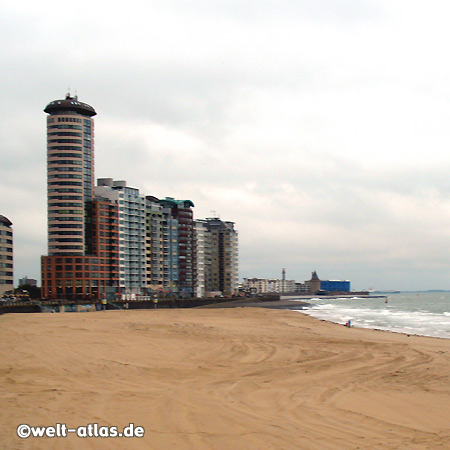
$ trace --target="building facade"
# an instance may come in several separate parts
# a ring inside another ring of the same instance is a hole
[[[10,291],[14,289],[14,279],[13,266],[14,262],[13,257],[13,237],[12,222],[4,216],[0,215],[0,295],[2,295],[6,292]]]
[[[50,102],[44,110],[47,114],[47,176],[48,198],[48,255],[84,255],[86,251],[86,203],[93,200],[94,172],[94,123],[93,118],[96,114],[95,110],[89,105],[78,101],[78,97],[72,97],[68,93],[64,100],[58,100]]]
[[[96,199],[85,206],[89,212],[87,227],[87,239],[89,251],[85,254],[43,256],[41,261],[42,285],[42,294],[44,298],[89,299],[114,298],[118,288],[118,208],[116,204],[106,199]]]
[[[349,292],[351,287],[350,285],[351,285],[350,281],[346,280],[321,280],[321,289],[322,291],[335,292]]]
[[[229,296],[237,294],[238,290],[238,233],[234,226],[234,222],[227,221],[223,221],[218,218],[208,218],[196,220],[197,239],[197,273],[203,271],[204,286],[200,286],[199,280],[197,288],[205,292],[205,295],[217,294],[218,295]],[[199,260],[204,266],[198,265]],[[199,252],[203,251],[203,255]]]
[[[163,208],[156,197],[146,196],[146,283],[149,294],[154,293],[163,289],[163,266],[163,233],[164,227]]]
[[[243,288],[244,292],[251,293],[292,293],[297,291],[297,284],[295,280],[277,279],[243,278]]]
[[[321,282],[316,272],[317,271],[313,271],[310,280],[305,281],[305,286],[306,284],[309,293],[316,293],[320,291],[321,289]]]
[[[146,244],[147,266],[147,288],[149,295],[163,291],[166,293],[179,293],[179,221],[173,216],[172,211],[171,204],[167,202],[161,202],[158,198],[151,196],[146,196]]]
[[[209,237],[208,231],[202,220],[195,220],[194,226],[195,228],[195,237],[196,259],[196,296],[200,298],[205,297],[207,292],[207,277],[210,276],[211,270],[211,243]]]
[[[160,203],[167,212],[170,219],[170,225],[168,229],[167,243],[169,246],[167,256],[172,257],[175,249],[170,243],[174,244],[178,239],[178,295],[186,297],[195,297],[196,287],[195,247],[194,239],[193,202],[189,200],[176,200],[170,196],[160,200]]]
[[[27,285],[28,286],[37,287],[37,280],[35,279],[30,278],[26,276],[22,277],[24,278],[19,279],[19,287]]]
[[[171,215],[171,208],[163,208],[164,217],[163,226],[163,290],[169,293],[180,293],[180,274],[179,270],[181,261],[180,260],[179,235],[179,223],[177,219]]]
[[[251,294],[262,293],[266,293],[270,292],[269,287],[269,280],[265,279],[255,278],[244,278],[242,287],[245,292]],[[274,288],[271,292],[275,292]]]
[[[95,189],[96,196],[106,198],[113,202],[117,202],[118,206],[119,228],[119,293],[133,297],[137,295],[144,295],[147,283],[146,262],[146,202],[145,197],[140,194],[138,189],[127,186],[125,181],[115,181],[111,178],[103,178],[98,180],[98,183]]]

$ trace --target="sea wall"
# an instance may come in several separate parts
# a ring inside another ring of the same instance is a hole
[[[5,302],[0,305],[0,314],[11,313],[57,312],[91,312],[103,309],[112,310],[117,309],[121,310],[134,309],[157,309],[180,308],[188,308],[225,303],[242,300],[242,297],[218,297],[214,298],[192,298],[152,299],[124,300],[108,301],[105,305],[100,302],[90,302],[85,300],[75,301],[70,301],[63,299],[44,301]],[[277,294],[259,295],[253,298],[245,299],[249,301],[255,300],[260,301],[279,301],[281,297]]]

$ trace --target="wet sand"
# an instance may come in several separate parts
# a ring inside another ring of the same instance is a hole
[[[15,449],[246,449],[448,449],[450,441],[450,340],[436,339],[345,327],[313,319],[294,311],[238,307],[234,308],[202,308],[177,310],[107,311],[86,313],[42,314],[11,314],[0,316],[1,423],[0,448]],[[144,438],[79,438],[72,433],[66,438],[30,438],[24,441],[16,436],[16,427],[23,423],[40,426],[61,423],[74,427],[95,423],[122,428],[130,423],[145,427]]]

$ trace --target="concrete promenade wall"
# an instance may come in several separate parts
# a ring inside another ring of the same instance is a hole
[[[242,297],[220,297],[216,298],[189,298],[167,299],[159,299],[156,303],[153,299],[125,300],[108,301],[106,305],[96,302],[86,300],[74,301],[69,301],[62,299],[57,300],[41,301],[9,302],[0,304],[0,314],[11,313],[52,312],[91,312],[101,310],[105,306],[106,310],[129,309],[156,309],[179,308],[189,308],[238,301],[242,300]],[[252,298],[246,298],[245,300],[250,301],[254,300],[261,301],[279,301],[281,296],[269,294]]]

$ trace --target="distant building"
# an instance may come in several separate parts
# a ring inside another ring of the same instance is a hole
[[[20,279],[19,280],[19,287],[27,285],[36,287],[37,285],[37,280],[35,279],[29,278],[26,276]]]
[[[13,237],[12,222],[4,216],[0,215],[0,295],[2,295],[6,292],[14,289],[13,266]]]
[[[244,278],[242,286],[244,292],[255,293],[291,293],[296,292],[296,287],[297,283],[293,280],[279,279],[271,279],[249,278]]]
[[[321,290],[323,291],[334,292],[332,291],[339,292],[346,292],[350,291],[350,281],[346,280],[321,280]]]
[[[286,270],[284,267],[282,270],[282,276],[281,280],[276,280],[276,285],[277,283],[276,289],[275,291],[279,293],[291,293],[295,291],[296,285],[296,284],[295,280],[286,280]]]
[[[269,291],[269,280],[265,279],[255,278],[244,278],[242,286],[244,292],[253,293],[259,293],[276,292],[274,287]]]
[[[309,291],[309,287],[305,284],[300,282],[296,282],[295,285],[295,292],[298,293],[308,293]]]
[[[350,281],[330,280],[320,280],[316,271],[312,271],[311,279],[301,283],[294,280],[285,280],[285,271],[283,268],[282,279],[243,278],[242,288],[244,292],[259,293],[268,293],[272,292],[281,293],[290,293],[315,294],[321,291],[336,292],[345,292],[350,291]]]
[[[295,292],[296,284],[295,280],[286,280],[281,279],[283,280],[274,280],[275,282],[275,292],[280,293],[290,293]]]
[[[307,281],[305,281],[305,285],[307,286],[308,292],[313,294],[319,292],[321,289],[321,282],[317,275],[316,271],[313,271],[312,274],[311,279]]]

